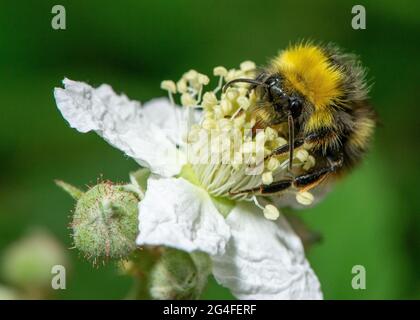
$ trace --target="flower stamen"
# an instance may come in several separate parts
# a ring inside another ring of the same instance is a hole
[[[289,177],[288,166],[289,159],[287,155],[270,156],[275,149],[287,143],[287,132],[269,127],[262,129],[254,128],[257,122],[254,111],[257,105],[257,98],[254,92],[248,90],[248,84],[240,83],[235,83],[224,92],[219,92],[225,83],[237,78],[255,78],[255,64],[250,61],[246,61],[241,64],[239,69],[227,69],[221,66],[214,68],[213,74],[219,77],[218,85],[214,90],[205,92],[203,87],[210,82],[209,77],[194,70],[186,72],[177,83],[170,80],[161,84],[169,93],[179,92],[181,103],[190,113],[193,108],[202,109],[201,122],[187,126],[189,130],[185,137],[188,163],[193,171],[200,185],[208,191],[213,197],[223,197],[235,200],[255,200],[256,196],[267,199],[272,195],[260,194],[256,195],[253,190],[260,190],[260,187]],[[291,166],[296,173],[301,173],[315,165],[315,158],[302,146],[294,151],[294,160]],[[277,219],[279,212],[273,205],[259,206],[263,211],[267,219]],[[303,204],[311,203],[310,194],[302,193],[292,188],[288,191],[295,193],[298,201]]]

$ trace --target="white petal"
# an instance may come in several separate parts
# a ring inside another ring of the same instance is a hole
[[[64,89],[56,88],[54,92],[57,105],[63,116],[71,126],[81,132],[95,131],[114,147],[118,148],[144,166],[150,168],[152,172],[165,176],[171,176],[177,174],[185,162],[183,155],[179,152],[174,142],[170,139],[165,131],[161,129],[161,125],[172,125],[175,121],[169,109],[175,110],[169,103],[167,99],[159,99],[150,103],[147,108],[147,113],[138,102],[129,100],[125,95],[117,95],[109,85],[102,85],[95,89],[85,83],[64,79]],[[173,118],[163,123],[160,119],[166,119]],[[168,128],[174,134],[175,127]],[[147,117],[150,113],[154,118]]]
[[[201,111],[197,109],[192,108],[180,107],[174,108],[167,98],[155,98],[143,105],[143,115],[148,119],[149,119],[164,132],[167,137],[174,143],[181,146],[186,143],[183,139],[191,125],[198,122],[201,116]]]
[[[282,215],[276,222],[265,219],[255,206],[251,203],[240,203],[232,211],[226,220],[231,229],[231,238],[224,255],[213,257],[213,272],[217,281],[224,286],[228,287],[235,296],[240,299],[322,299],[319,282],[304,255],[304,251],[300,240],[292,230]]]
[[[206,191],[181,178],[167,178],[159,179],[151,176],[148,182],[147,191],[145,197],[139,204],[139,228],[140,232],[137,241],[137,245],[162,245],[177,248],[188,252],[201,251],[212,255],[224,253],[225,247],[230,237],[230,230],[223,217],[216,209]]]

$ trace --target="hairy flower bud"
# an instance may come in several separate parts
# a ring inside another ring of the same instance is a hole
[[[100,183],[83,194],[78,201],[76,207],[71,225],[73,232],[73,239],[75,247],[81,251],[88,258],[95,262],[108,259],[120,259],[128,256],[135,248],[135,241],[138,231],[138,204],[139,200],[134,192],[129,191],[124,186],[107,183]]]
[[[154,299],[164,300],[175,299],[198,299],[203,291],[207,282],[211,269],[210,260],[206,254],[198,253],[194,253],[190,254],[185,252],[174,249],[166,248],[160,258],[151,271],[149,282],[149,290],[150,296]]]

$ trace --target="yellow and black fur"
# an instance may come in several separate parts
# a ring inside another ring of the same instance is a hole
[[[263,186],[253,191],[263,193],[276,193],[293,186],[300,190],[308,190],[319,184],[328,177],[336,177],[346,172],[359,162],[369,147],[376,121],[376,115],[369,102],[365,70],[355,55],[344,53],[333,45],[320,46],[309,43],[301,43],[282,51],[271,61],[270,65],[262,70],[255,79],[237,79],[228,84],[241,81],[251,83],[250,90],[254,90],[258,98],[258,103],[253,111],[256,119],[256,128],[280,127],[286,123],[293,126],[294,134],[290,144],[275,150],[271,156],[279,155],[305,144],[310,145],[310,151],[316,158],[316,166],[309,172],[303,173],[289,180],[276,181],[267,186]]]

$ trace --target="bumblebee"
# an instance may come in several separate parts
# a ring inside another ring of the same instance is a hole
[[[240,191],[264,194],[275,194],[292,187],[300,191],[308,190],[345,174],[360,162],[369,147],[376,123],[376,114],[369,102],[368,93],[369,89],[366,79],[366,72],[355,54],[344,53],[334,45],[317,45],[310,43],[300,43],[280,52],[267,67],[262,69],[254,79],[241,78],[232,80],[224,85],[224,90],[238,82],[250,83],[249,92],[256,95],[257,103],[251,112],[256,121],[254,129],[274,128],[278,130],[286,126],[288,134],[288,143],[274,150],[268,157],[289,154],[290,177],[276,181],[269,185],[262,185],[252,190]],[[294,149],[304,145],[316,159],[316,166],[308,172],[293,173],[291,167]]]

